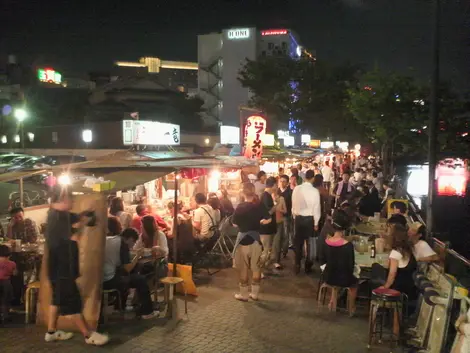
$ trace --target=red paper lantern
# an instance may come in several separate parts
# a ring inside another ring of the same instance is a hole
[[[262,141],[266,131],[266,121],[263,117],[254,115],[249,117],[246,124],[244,134],[244,145],[245,147],[244,156],[251,159],[258,159],[262,157]]]

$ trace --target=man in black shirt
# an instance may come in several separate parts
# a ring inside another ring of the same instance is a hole
[[[292,190],[289,184],[289,177],[286,175],[281,175],[279,181],[279,187],[281,192],[280,195],[284,198],[287,210],[287,212],[285,215],[284,225],[285,229],[283,242],[282,245],[282,251],[285,258],[289,248],[293,246],[293,229],[292,206]]]
[[[277,191],[277,185],[275,177],[269,177],[266,181],[266,186],[265,190],[261,196],[260,202],[271,216],[271,222],[265,225],[261,225],[260,232],[261,241],[263,245],[263,256],[266,260],[265,267],[268,267],[270,260],[272,250],[273,240],[277,230],[276,218],[275,212],[276,208],[276,204],[274,202],[272,194]]]

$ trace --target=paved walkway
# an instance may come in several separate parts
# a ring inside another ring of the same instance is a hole
[[[198,276],[200,296],[189,303],[189,314],[173,329],[162,319],[146,321],[125,320],[113,317],[109,326],[103,329],[111,334],[112,341],[107,347],[99,348],[86,346],[78,336],[68,342],[48,343],[43,342],[44,329],[35,326],[13,325],[0,329],[0,352],[65,352],[69,353],[82,352],[118,352],[126,353],[163,352],[167,353],[192,352],[209,352],[213,353],[238,352],[266,352],[275,353],[330,352],[347,353],[366,352],[367,328],[367,320],[365,316],[351,318],[339,313],[335,315],[318,310],[314,299],[317,280],[306,275],[294,276],[290,270],[285,270],[278,276],[263,280],[262,297],[259,302],[240,303],[234,300],[233,295],[236,289],[236,276],[233,269],[226,269],[211,277],[201,272]],[[385,351],[383,348],[371,349],[371,353]],[[181,301],[180,309],[185,308]]]

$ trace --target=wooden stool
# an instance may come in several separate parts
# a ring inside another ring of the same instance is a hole
[[[36,303],[35,298],[38,294],[40,289],[40,281],[36,281],[29,284],[28,285],[25,294],[25,322],[26,324],[30,323],[30,319],[34,311],[31,309],[36,309]]]
[[[159,281],[164,284],[165,290],[165,301],[167,306],[166,311],[165,317],[172,319],[177,319],[177,304],[175,295],[176,285],[184,282],[183,278],[175,277],[165,277]],[[185,313],[187,313],[187,303],[186,290],[184,294],[185,298]]]
[[[393,348],[394,343],[399,343],[401,338],[402,324],[402,313],[404,302],[401,292],[392,289],[379,288],[372,290],[372,298],[370,307],[369,322],[369,335],[368,348],[370,348],[373,340],[378,335],[380,344],[384,331],[384,325],[387,314],[391,314],[392,327],[390,333],[389,331],[391,348]],[[377,316],[379,316],[380,322],[379,329],[377,326]]]
[[[101,308],[102,306],[102,311],[101,309],[103,320],[103,324],[107,324],[108,320],[108,315],[107,311],[109,304],[109,295],[112,294],[116,294],[116,299],[118,303],[118,308],[121,313],[123,309],[122,306],[121,295],[118,289],[111,289],[109,290],[103,290],[102,297],[103,298]]]

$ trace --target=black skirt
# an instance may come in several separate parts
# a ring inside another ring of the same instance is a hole
[[[74,279],[67,279],[60,279],[55,281],[51,281],[52,291],[52,305],[59,307],[59,311],[60,315],[69,315],[80,314],[82,311],[82,302],[80,293],[77,285]]]

